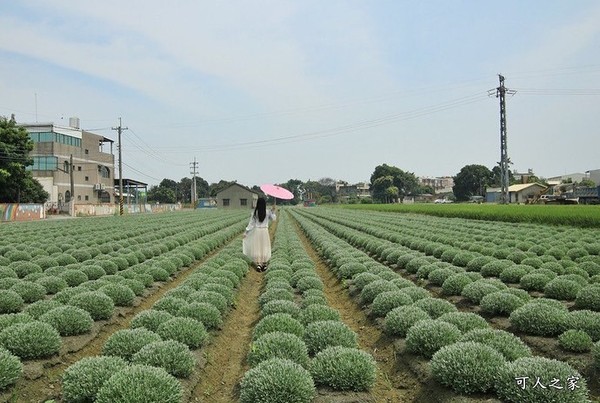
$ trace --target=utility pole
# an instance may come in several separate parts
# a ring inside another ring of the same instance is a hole
[[[71,198],[70,203],[71,201],[70,208],[71,216],[74,216],[75,214],[74,201],[75,203],[74,184],[74,171],[73,158],[73,154],[70,154],[70,171],[69,169],[70,177],[70,186]]]
[[[508,156],[507,145],[506,105],[505,100],[506,94],[514,95],[517,91],[508,89],[504,86],[505,77],[499,74],[499,86],[495,90],[495,95],[500,101],[500,134],[501,158],[499,163],[501,178],[501,203],[505,204],[509,202],[509,193],[508,189],[509,185],[509,175],[510,177],[509,168],[510,160]],[[490,90],[487,94],[492,95],[494,90]]]
[[[122,162],[122,148],[121,135],[124,130],[128,130],[128,127],[122,128],[122,120],[120,116],[119,121],[119,127],[113,127],[112,130],[117,130],[118,134],[118,152],[119,162],[118,166],[119,170],[119,214],[122,216],[124,213],[123,189],[123,185]]]
[[[194,161],[190,163],[191,174],[193,175],[193,178],[191,186],[191,200],[192,208],[195,209],[197,196],[196,179],[197,174],[198,162],[196,161],[196,157],[194,157]]]

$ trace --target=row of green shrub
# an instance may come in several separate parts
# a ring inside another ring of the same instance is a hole
[[[408,351],[431,359],[432,376],[439,382],[462,394],[467,394],[494,391],[504,400],[513,402],[550,400],[575,402],[586,400],[588,392],[585,379],[566,363],[539,357],[532,358],[530,349],[516,336],[504,331],[492,330],[484,319],[475,314],[458,312],[454,305],[442,299],[428,297],[426,290],[415,292],[413,283],[401,277],[388,268],[384,269],[367,256],[353,251],[353,247],[320,227],[322,223],[329,229],[327,223],[318,218],[314,218],[312,212],[294,213],[305,217],[299,221],[317,249],[337,268],[338,278],[351,277],[351,283],[363,305],[371,305],[372,313],[379,315],[387,311],[384,329],[390,334],[405,338]],[[515,372],[521,372],[528,375],[538,371],[543,381],[550,382],[553,372],[563,377],[563,384],[571,376],[579,377],[578,388],[574,391],[565,389],[554,391],[534,389],[521,390],[515,382]],[[451,288],[467,288],[470,284],[479,283],[468,292],[475,301],[485,298],[485,291],[490,290],[489,295],[499,294],[507,286],[498,280],[469,278],[465,272],[463,280],[455,279]],[[510,293],[507,289],[506,293],[516,298],[528,300],[530,296],[525,292]],[[564,346],[569,342],[577,344],[577,335],[565,334]],[[442,284],[457,273],[445,272],[437,281]],[[345,256],[353,256],[361,261],[362,267],[355,263],[348,262]],[[343,267],[351,263],[353,267]],[[561,305],[559,301],[549,300]]]
[[[183,394],[182,386],[176,378],[187,378],[193,373],[197,361],[192,351],[207,343],[210,329],[217,329],[221,325],[223,316],[234,302],[235,290],[247,272],[248,263],[240,252],[241,244],[238,240],[225,248],[217,255],[204,263],[179,286],[167,292],[149,309],[139,313],[130,321],[130,328],[117,331],[108,338],[102,350],[103,356],[86,358],[69,367],[63,377],[62,391],[64,402],[93,401],[141,401],[180,402]]]
[[[273,245],[273,255],[267,272],[265,288],[259,299],[261,310],[261,319],[254,330],[248,361],[253,368],[246,373],[241,382],[241,402],[286,402],[290,401],[311,402],[315,394],[315,384],[329,387],[335,390],[368,390],[374,382],[376,365],[372,357],[357,348],[357,335],[340,320],[339,313],[328,306],[324,291],[324,284],[316,273],[314,264],[303,247],[287,216],[283,215],[279,221]]]

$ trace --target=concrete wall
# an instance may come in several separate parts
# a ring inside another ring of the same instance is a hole
[[[106,203],[104,204],[75,204],[75,216],[98,216],[115,215],[119,214],[119,204],[110,204]],[[126,214],[147,213],[156,213],[178,211],[183,207],[179,204],[157,204],[127,205],[124,205],[124,211]]]
[[[0,221],[27,221],[38,220],[46,218],[46,212],[43,204],[22,204],[14,203],[12,204],[0,204]]]

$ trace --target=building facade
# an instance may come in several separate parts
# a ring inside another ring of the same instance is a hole
[[[216,202],[218,208],[230,208],[253,209],[256,207],[256,203],[258,199],[258,193],[240,184],[235,183],[217,193]]]
[[[103,136],[80,129],[78,119],[70,118],[70,128],[48,123],[21,124],[27,131],[34,144],[34,148],[30,154],[33,159],[34,164],[28,168],[50,196],[48,202],[57,207],[62,208],[71,201],[82,204],[114,203],[114,164],[113,145],[114,141]]]

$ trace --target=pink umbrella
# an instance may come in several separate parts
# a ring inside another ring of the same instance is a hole
[[[276,185],[268,184],[260,185],[260,189],[266,194],[275,197],[273,198],[278,198],[286,200],[293,199],[294,197],[293,193],[286,189],[282,187]]]

